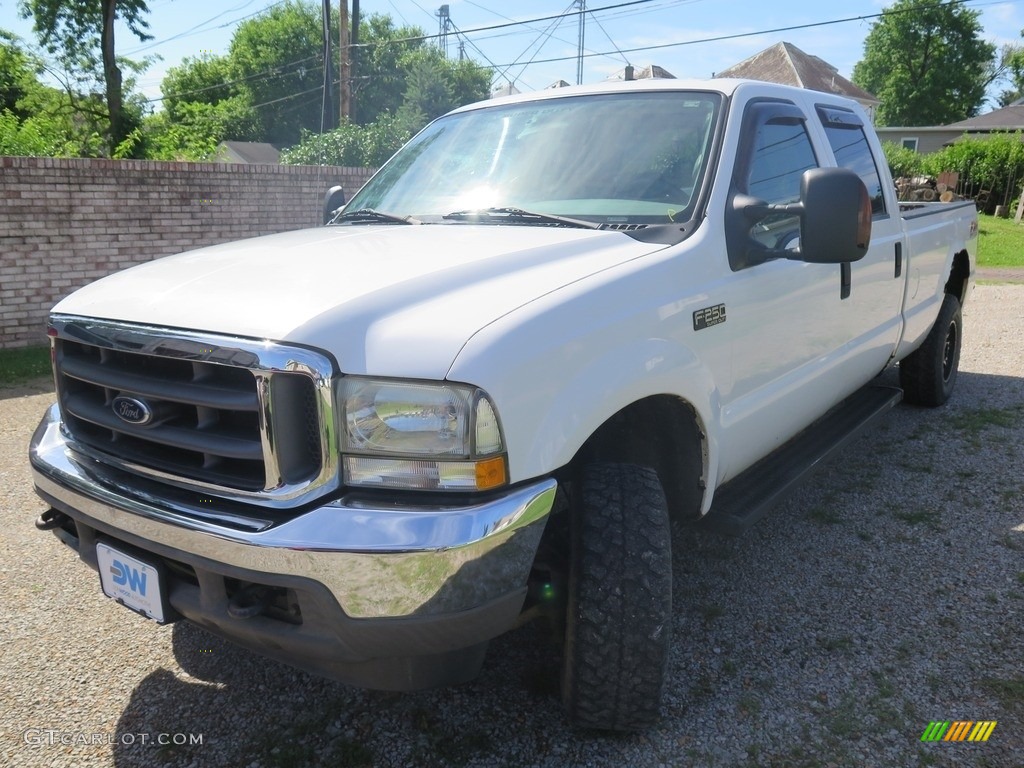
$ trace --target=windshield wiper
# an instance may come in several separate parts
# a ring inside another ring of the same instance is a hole
[[[488,220],[494,222],[553,224],[582,228],[597,229],[602,225],[592,222],[550,214],[533,212],[514,207],[492,207],[481,209],[456,211],[443,216],[447,220]]]
[[[354,223],[387,223],[410,224],[421,224],[421,221],[411,216],[403,216],[376,210],[371,208],[363,208],[358,210],[348,211],[343,211],[332,219],[331,224],[347,221]]]

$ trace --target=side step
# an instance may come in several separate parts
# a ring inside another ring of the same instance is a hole
[[[732,536],[738,535],[750,527],[768,512],[770,508],[787,495],[809,474],[902,400],[903,391],[896,387],[870,385],[860,390],[778,449],[729,482],[716,492],[711,509],[700,524],[706,529]]]

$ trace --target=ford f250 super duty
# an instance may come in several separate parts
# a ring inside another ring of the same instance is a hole
[[[972,202],[900,205],[875,133],[858,105],[833,95],[756,82],[658,80],[562,89],[469,105],[431,122],[345,204],[333,193],[325,202],[326,226],[225,244],[154,261],[97,281],[59,302],[48,321],[58,398],[33,437],[30,453],[37,493],[52,507],[36,522],[68,543],[99,574],[103,593],[159,623],[185,619],[262,654],[360,686],[403,690],[467,680],[479,671],[488,641],[534,615],[549,615],[564,632],[562,697],[574,724],[607,729],[640,729],[657,719],[672,632],[672,523],[687,520],[736,532],[754,520],[798,478],[900,398],[932,407],[944,403],[956,382],[962,311],[975,268],[977,217]],[[898,364],[899,387],[877,385],[879,375]]]

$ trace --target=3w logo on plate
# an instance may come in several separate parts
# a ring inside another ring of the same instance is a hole
[[[922,735],[920,740],[924,742],[950,741],[955,742],[961,742],[965,741],[976,742],[987,741],[997,725],[997,721],[932,721]]]
[[[120,586],[127,585],[130,590],[144,596],[146,595],[146,574],[140,570],[132,568],[115,559],[112,564],[110,570],[114,583]]]

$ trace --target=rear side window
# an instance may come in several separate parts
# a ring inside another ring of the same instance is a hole
[[[862,123],[855,113],[840,108],[819,106],[818,112],[837,163],[841,167],[849,169],[858,174],[866,186],[872,205],[873,215],[883,215],[887,212],[879,173],[864,130]]]

